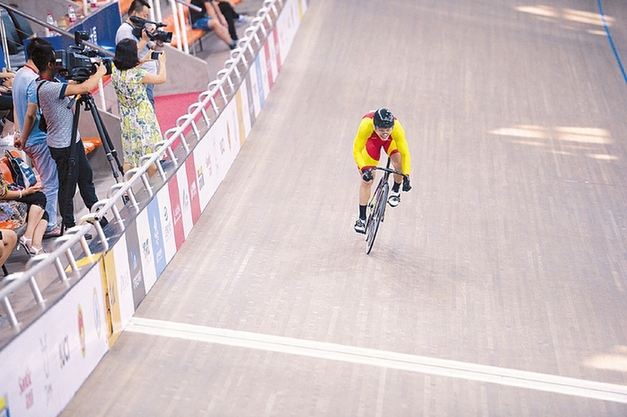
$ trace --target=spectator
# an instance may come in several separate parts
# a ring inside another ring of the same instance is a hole
[[[43,193],[47,196],[46,211],[49,217],[48,226],[44,237],[58,237],[61,233],[61,227],[57,222],[58,189],[59,185],[57,167],[46,142],[46,133],[39,129],[40,117],[36,91],[37,87],[36,82],[39,72],[32,59],[32,50],[39,44],[50,45],[48,41],[40,38],[33,38],[27,46],[28,62],[16,73],[13,85],[14,89],[13,95],[14,99],[15,113],[17,117],[17,127],[14,145],[17,149],[22,149],[31,160],[40,177]]]
[[[101,63],[93,63],[96,69],[95,73],[82,83],[70,83],[60,82],[54,78],[56,73],[54,49],[49,45],[36,45],[32,51],[32,59],[35,65],[40,71],[40,79],[37,83],[37,91],[40,107],[47,124],[47,142],[52,157],[57,165],[59,185],[58,196],[60,213],[62,218],[62,227],[67,230],[75,225],[73,199],[78,185],[81,196],[88,210],[98,201],[93,180],[93,172],[90,164],[86,157],[82,141],[79,134],[73,125],[74,113],[72,101],[67,97],[88,93],[97,87],[99,81],[106,73],[106,66]],[[101,224],[106,224],[106,219],[102,218]],[[77,138],[72,142],[73,135]]]
[[[141,62],[138,58],[136,41],[131,39],[125,39],[117,43],[114,60],[115,67],[112,75],[112,79],[119,103],[121,127],[121,134],[125,164],[125,171],[130,168],[138,166],[139,158],[147,153],[152,152],[152,145],[162,140],[160,129],[154,109],[150,104],[146,93],[147,85],[160,84],[166,82],[166,60],[165,53],[161,52],[159,56],[159,73],[155,75],[148,72],[140,66]],[[148,59],[152,55],[146,55]]]
[[[229,26],[224,16],[213,0],[191,0],[191,4],[204,9],[200,12],[190,9],[190,15],[193,28],[206,31],[213,30],[220,39],[227,43],[230,49],[235,49],[237,36],[235,33],[235,40],[229,33]]]
[[[133,33],[135,26],[131,20],[131,17],[137,17],[148,21],[150,5],[144,0],[134,0],[129,7],[128,17],[117,30],[115,39],[116,45],[123,39],[132,39],[137,42],[138,54],[138,58],[143,59],[150,53],[151,49],[161,50],[164,42],[158,41],[154,42],[150,41],[149,34],[145,28],[141,30],[142,36],[138,39]],[[157,62],[152,60],[144,60],[141,68],[152,74],[157,74]],[[147,84],[147,91],[148,98],[154,109],[154,84]]]
[[[7,184],[3,176],[0,174],[0,200],[13,200],[24,203],[28,205],[28,212],[26,220],[26,229],[23,236],[19,239],[19,243],[29,255],[36,255],[44,252],[42,246],[42,241],[48,222],[48,215],[45,210],[46,202],[46,196],[41,190],[41,185],[38,183],[25,189],[17,190]]]
[[[225,19],[228,25],[229,33],[232,39],[236,41],[238,40],[238,36],[235,27],[235,23],[242,23],[240,24],[249,23],[253,19],[250,17],[236,12],[233,5],[230,1],[226,0],[217,0],[219,8]]]
[[[0,87],[0,111],[2,111],[1,122],[2,127],[0,130],[5,136],[11,134],[13,129],[9,127],[5,130],[6,122],[14,123],[14,121],[12,91],[12,84],[15,73],[7,72],[4,68],[0,74],[0,78],[1,82]]]
[[[17,243],[17,237],[16,233],[12,230],[4,229],[0,229],[0,266],[3,266],[15,247]]]

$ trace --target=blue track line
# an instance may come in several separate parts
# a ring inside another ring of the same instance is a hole
[[[627,84],[627,74],[624,68],[621,60],[614,43],[607,24],[603,10],[601,0],[597,0],[599,10],[603,23],[606,32],[612,49],[617,61],[625,81]]]

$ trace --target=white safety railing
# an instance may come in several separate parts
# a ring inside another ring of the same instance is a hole
[[[96,203],[91,209],[91,213],[81,218],[79,224],[54,241],[53,252],[35,256],[28,261],[25,271],[9,275],[2,280],[3,285],[0,289],[0,303],[5,311],[10,324],[16,334],[21,330],[17,316],[13,308],[9,297],[26,284],[30,285],[35,303],[44,311],[47,305],[35,278],[38,274],[55,270],[59,280],[69,288],[70,279],[80,280],[81,272],[77,265],[76,246],[80,247],[78,255],[95,263],[101,258],[95,260],[85,236],[95,227],[98,238],[93,241],[103,252],[107,252],[114,242],[109,242],[98,220],[111,213],[123,229],[126,222],[130,223],[155,194],[156,188],[164,185],[169,178],[160,162],[165,156],[174,168],[173,172],[179,167],[234,96],[253,62],[257,53],[274,25],[284,5],[287,0],[266,0],[238,45],[217,75],[217,79],[209,83],[206,91],[200,94],[197,102],[189,106],[187,113],[178,118],[175,127],[165,131],[164,141],[154,145],[154,152],[141,158],[139,168],[132,169],[125,173],[124,182],[113,185],[107,194],[107,198]],[[150,182],[147,171],[154,163],[157,167],[158,174],[162,181],[156,185]],[[177,158],[173,146],[178,139],[185,153],[182,161]],[[121,215],[119,205],[130,207],[132,216],[125,218]],[[148,195],[148,199],[141,202],[137,195],[137,190]],[[202,132],[196,120],[202,120],[206,131]],[[188,131],[195,141],[191,145],[186,135]],[[70,277],[66,271],[68,267],[72,272]],[[66,265],[61,261],[65,257]]]

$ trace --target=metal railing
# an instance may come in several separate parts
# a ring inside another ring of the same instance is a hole
[[[102,252],[108,251],[110,244],[99,222],[103,216],[112,213],[119,225],[124,228],[125,222],[131,222],[150,201],[159,187],[163,186],[169,178],[159,161],[166,157],[173,165],[174,169],[170,176],[178,169],[193,150],[193,146],[186,135],[188,131],[196,144],[200,141],[236,93],[268,34],[272,29],[284,5],[287,0],[266,0],[235,49],[231,53],[222,70],[218,72],[216,80],[209,83],[206,91],[200,94],[197,102],[189,106],[187,113],[177,119],[176,126],[165,132],[165,140],[155,145],[153,153],[143,156],[140,160],[140,167],[127,171],[123,182],[113,185],[107,194],[107,198],[96,203],[91,209],[91,213],[81,218],[78,226],[68,230],[65,235],[55,240],[53,244],[54,250],[50,253],[35,256],[28,261],[25,271],[9,275],[2,280],[4,285],[0,290],[0,302],[6,313],[10,324],[16,335],[20,330],[20,323],[8,297],[26,284],[30,285],[35,303],[44,311],[46,307],[46,302],[35,279],[36,275],[52,268],[56,271],[58,279],[69,288],[69,281],[74,278],[81,279],[73,249],[80,245],[80,254],[94,263],[100,260],[94,258],[85,236],[95,227],[98,237],[93,243],[102,245]],[[147,171],[155,163],[162,182],[156,185],[150,181]],[[183,158],[177,158],[173,144],[178,140],[182,146],[185,154]],[[118,205],[129,207],[134,215],[127,219],[122,216]],[[148,199],[140,202],[137,191],[148,194]],[[69,277],[66,271],[68,265],[73,274]],[[202,132],[197,120],[202,121],[204,126]],[[67,265],[62,262],[62,258],[66,259]]]

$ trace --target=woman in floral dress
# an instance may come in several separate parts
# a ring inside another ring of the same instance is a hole
[[[138,57],[137,42],[132,39],[125,39],[117,43],[114,60],[115,65],[112,75],[112,79],[119,103],[121,126],[121,135],[124,154],[125,170],[138,166],[139,158],[144,155],[151,152],[153,144],[162,140],[159,126],[154,109],[147,96],[146,84],[160,84],[166,82],[166,65],[165,52],[161,53],[158,59],[159,63],[159,69],[158,74],[152,74],[140,68],[143,61],[150,58],[150,52],[141,61]]]

